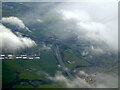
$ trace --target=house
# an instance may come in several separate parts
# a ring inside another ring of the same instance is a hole
[[[22,57],[21,56],[17,56],[16,59],[22,59]]]
[[[2,57],[6,55],[2,54],[0,56],[2,56]]]
[[[5,55],[3,54],[1,54],[0,57],[0,59],[5,59]]]
[[[0,57],[0,60],[5,59],[4,57]]]
[[[26,55],[20,55],[23,56],[28,56]]]
[[[14,55],[9,54],[8,57],[12,57]]]
[[[9,54],[8,57],[8,59],[15,59],[15,55]]]
[[[29,59],[35,59],[33,57],[29,57]]]
[[[23,59],[27,59],[27,57],[22,57]]]
[[[8,59],[8,57],[4,57],[4,59]]]
[[[72,64],[76,62],[74,61],[66,61],[68,64]]]
[[[71,64],[71,61],[67,61],[68,64]]]
[[[40,57],[35,57],[35,59],[40,59]]]

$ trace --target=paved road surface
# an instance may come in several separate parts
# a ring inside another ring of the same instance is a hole
[[[57,59],[59,63],[62,67],[65,72],[67,73],[70,78],[72,78],[72,75],[71,74],[65,65],[62,59],[60,54],[58,45],[54,45],[53,48],[53,50],[56,55]]]

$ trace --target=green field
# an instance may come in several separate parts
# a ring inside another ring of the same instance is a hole
[[[66,49],[68,50],[64,50],[64,57],[63,58],[65,62],[65,65],[71,70],[77,66],[89,66],[90,64],[86,61],[87,60],[82,57],[80,55],[79,57],[75,55],[75,54],[72,49]],[[75,63],[68,64],[67,61],[70,61]]]
[[[39,87],[43,87],[39,85],[44,82],[45,83],[47,83],[48,82],[46,78],[46,74],[51,75],[49,76],[54,76],[54,74],[55,74],[57,70],[59,70],[57,62],[51,51],[47,52],[49,51],[41,51],[40,58],[41,56],[40,60],[18,60],[20,59],[16,60],[3,60],[3,87],[9,84],[10,83],[14,82],[18,82],[20,80],[25,79],[29,81],[27,81],[19,82],[18,85],[13,85],[13,87],[18,87],[20,86],[21,88],[23,83],[23,87],[33,87],[34,85],[35,84]],[[42,80],[43,81],[38,81],[38,80]],[[33,70],[28,70],[31,69]],[[33,86],[31,86],[32,84]]]

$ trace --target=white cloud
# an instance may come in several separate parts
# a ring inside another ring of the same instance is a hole
[[[90,88],[90,85],[84,80],[78,77],[72,79],[72,80],[68,78],[63,75],[62,74],[61,72],[57,72],[55,76],[56,77],[49,77],[49,79],[61,84],[67,86],[69,88]]]
[[[86,21],[88,22],[82,22],[78,23],[79,27],[83,28],[83,29],[95,32],[102,30],[105,28],[103,24],[95,22],[90,22]]]
[[[95,78],[96,82],[95,81],[94,87],[101,88],[118,88],[118,76],[113,74],[110,74],[98,73]]]
[[[77,72],[81,75],[88,76],[89,76],[86,72],[82,71]]]
[[[81,33],[81,29],[83,33],[84,31],[84,36],[87,38],[91,40],[96,40],[94,41],[101,42],[102,44],[102,42],[106,43],[104,45],[106,44],[111,50],[117,51],[118,49],[118,44],[117,31],[116,30],[114,31],[115,30],[110,30],[110,28],[101,23],[97,22],[81,22],[77,23]]]
[[[62,14],[63,18],[62,16],[63,20],[65,20],[74,19],[78,21],[85,21],[88,20],[86,21],[90,20],[90,18],[88,14],[84,11],[80,10],[72,10],[74,11],[67,10],[61,9],[63,10],[58,10],[57,12]]]
[[[27,47],[33,47],[31,46],[36,45],[34,41],[29,38],[25,37],[16,36],[15,34],[11,32],[12,31],[1,24],[0,25],[0,48],[4,49],[13,50],[19,49],[23,48],[23,49]]]
[[[21,20],[17,17],[12,16],[10,17],[2,17],[2,22],[4,23],[8,23],[12,25],[14,25],[20,28],[28,30],[30,32],[32,32],[28,29],[29,28],[25,26],[22,20]]]
[[[79,71],[77,75],[79,76],[76,76],[71,79],[67,77],[64,76],[61,72],[57,72],[54,77],[52,77],[48,76],[49,79],[55,82],[57,83],[55,84],[59,84],[68,88],[117,88],[118,86],[118,76],[112,74],[108,74],[110,75],[103,73],[105,74],[101,73],[97,73],[96,75],[94,74],[87,74],[86,72],[82,71],[80,71],[80,73]],[[90,80],[90,78],[93,80],[92,83],[87,82],[85,79],[89,79],[87,78],[88,76]],[[80,77],[80,76],[84,76],[85,77]]]
[[[2,20],[3,23],[7,23],[19,26],[21,28],[25,28],[25,26],[23,22],[23,21],[16,17],[12,16],[10,17],[3,17]]]
[[[108,23],[104,23],[99,21],[95,21],[91,19],[94,18],[90,16],[89,13],[88,13],[82,9],[81,11],[76,5],[77,8],[75,9],[71,4],[72,9],[71,7],[71,11],[69,7],[69,9],[61,9],[57,12],[60,13],[62,16],[63,20],[72,20],[72,21],[74,20],[73,24],[77,26],[73,29],[73,32],[77,32],[76,34],[78,35],[78,39],[82,37],[83,38],[85,39],[83,40],[90,40],[91,42],[91,40],[101,43],[105,42],[104,43],[103,47],[104,46],[107,45],[110,50],[112,50],[117,51],[118,49],[118,32],[116,28],[117,27],[112,26],[114,25],[109,26]],[[114,24],[116,23],[110,22]],[[81,37],[81,33],[83,33],[82,35]],[[115,16],[116,15],[112,16],[115,17]],[[105,13],[107,14],[106,11]],[[72,24],[71,22],[71,24],[70,27]]]
[[[104,53],[104,50],[98,47],[92,49],[93,53],[97,54]]]
[[[79,28],[80,32],[78,30],[79,33],[84,32],[85,39],[86,38],[88,38],[92,40],[99,41],[97,40],[101,41],[99,40],[103,40],[106,38],[103,37],[103,33],[101,33],[106,31],[104,30],[107,30],[103,24],[95,22],[78,22],[77,24]],[[79,34],[78,35],[79,37]]]

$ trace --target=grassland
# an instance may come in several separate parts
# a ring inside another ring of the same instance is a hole
[[[51,76],[55,76],[53,75],[55,74],[57,70],[59,70],[58,66],[56,65],[58,65],[54,56],[53,57],[53,53],[51,51],[47,52],[49,51],[41,51],[41,54],[40,55],[41,59],[39,60],[16,60],[18,59],[14,60],[3,60],[3,86],[8,84],[12,82],[16,82],[23,79],[29,80],[30,83],[33,83],[32,80],[44,80],[42,81],[46,80],[45,74],[47,73],[48,74]],[[29,86],[31,87],[31,85],[27,84],[29,85],[24,86],[23,87],[28,87]],[[12,85],[15,87],[19,87],[19,86],[19,85],[14,85],[16,86]],[[20,85],[20,87],[22,87],[22,86]],[[28,69],[33,69],[31,70]]]
[[[70,69],[72,69],[76,67],[77,66],[87,66],[91,65],[87,62],[86,61],[85,59],[81,57],[77,57],[73,51],[71,50],[73,49],[66,49],[68,50],[64,50],[64,58],[63,56],[65,63],[65,65]],[[66,62],[69,61],[74,62],[70,64],[69,64]]]

